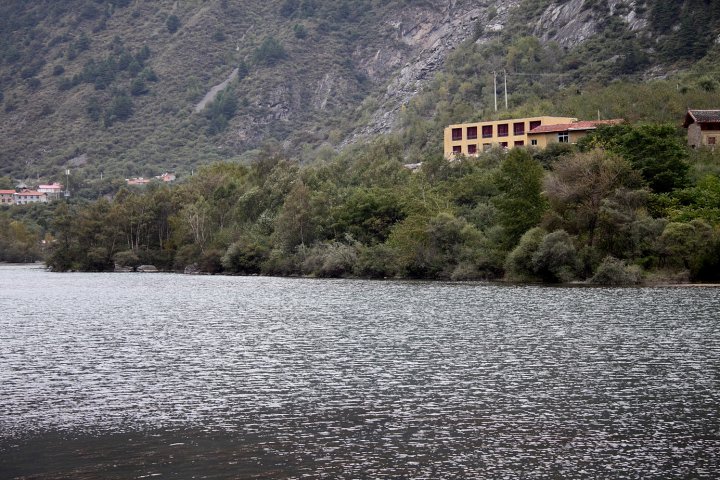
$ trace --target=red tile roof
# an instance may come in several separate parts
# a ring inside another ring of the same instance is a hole
[[[720,123],[720,110],[694,110],[694,109],[687,112],[683,126],[686,128],[691,124],[696,122],[699,123]]]
[[[16,194],[19,196],[41,196],[46,194],[41,192],[35,191],[31,191],[27,190],[29,191],[24,191]]]
[[[530,131],[529,134],[551,133],[569,131],[580,131],[596,129],[598,125],[613,125],[621,123],[625,120],[621,119],[612,119],[610,120],[580,121],[571,123],[550,125],[542,125],[535,128]]]
[[[0,194],[5,195],[12,195],[16,193],[16,191],[14,190],[0,190]]]

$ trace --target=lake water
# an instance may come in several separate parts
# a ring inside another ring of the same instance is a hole
[[[720,289],[705,287],[675,288],[579,288],[387,281],[327,280],[151,274],[53,274],[35,266],[3,265],[0,270],[0,478],[719,478],[720,470]]]

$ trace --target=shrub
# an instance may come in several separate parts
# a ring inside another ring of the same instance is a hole
[[[256,63],[271,66],[283,59],[287,56],[285,50],[278,40],[271,36],[267,36],[260,46],[256,49],[253,55],[253,58]]]
[[[505,263],[506,279],[513,281],[530,281],[537,280],[533,258],[546,233],[542,228],[537,227],[529,230],[522,236],[516,248],[511,251],[507,258]]]
[[[534,272],[544,280],[551,282],[567,282],[572,280],[576,277],[579,267],[577,252],[569,235],[563,230],[558,230],[547,235],[543,238],[538,247],[531,260]]]
[[[230,245],[221,260],[224,270],[228,272],[246,274],[256,274],[261,272],[261,266],[269,257],[270,252],[268,247],[265,243],[255,239],[243,238]]]
[[[201,272],[213,274],[221,272],[223,268],[222,261],[223,251],[215,249],[211,249],[203,253],[200,257],[198,262],[198,266]]]
[[[131,85],[130,90],[131,95],[138,96],[146,94],[149,90],[146,85],[145,81],[140,77],[134,80]]]
[[[179,28],[181,24],[180,20],[177,16],[173,14],[168,17],[166,23],[167,30],[171,33],[175,33]]]
[[[396,260],[394,251],[387,244],[378,244],[370,246],[362,246],[358,253],[354,272],[356,276],[371,278],[386,278],[394,276],[396,272],[395,264]]]
[[[269,254],[267,260],[262,263],[261,268],[261,273],[267,275],[281,275],[285,276],[298,274],[300,270],[297,256],[289,254],[285,251],[281,249],[272,249]]]
[[[123,267],[130,267],[134,269],[141,264],[141,260],[135,252],[131,250],[127,250],[125,251],[121,251],[115,254],[113,258],[116,265]]]
[[[635,265],[629,266],[622,261],[611,256],[607,256],[598,267],[594,276],[590,279],[590,283],[601,285],[634,285],[640,283],[641,279],[641,268]]]
[[[304,25],[298,23],[294,25],[293,30],[295,37],[299,39],[303,39],[307,37],[307,30]]]
[[[310,249],[303,262],[302,267],[303,273],[309,274],[320,277],[335,278],[348,275],[353,272],[354,267],[357,260],[357,247],[337,242],[319,244]]]

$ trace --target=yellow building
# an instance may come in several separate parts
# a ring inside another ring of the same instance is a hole
[[[577,121],[572,123],[549,125],[542,125],[532,130],[528,135],[531,145],[540,148],[546,148],[549,144],[556,143],[565,143],[576,144],[578,140],[601,125],[615,125],[623,122],[623,119],[613,119],[609,120],[585,121]]]
[[[537,117],[503,120],[451,125],[444,130],[444,155],[450,159],[457,155],[476,155],[480,152],[494,147],[509,148],[529,146],[543,148],[552,143],[576,143],[578,139],[597,128],[597,125],[622,123],[622,119],[595,121],[584,121],[578,122],[576,118],[543,116]]]
[[[528,132],[542,125],[565,124],[574,122],[578,119],[567,117],[558,117],[542,116],[537,117],[503,120],[449,125],[444,132],[444,153],[447,158],[462,154],[467,155],[475,155],[480,152],[490,149],[494,146],[508,148],[531,145],[528,138]]]
[[[694,148],[705,146],[713,148],[720,143],[720,110],[688,110],[683,126],[688,129],[688,145]]]

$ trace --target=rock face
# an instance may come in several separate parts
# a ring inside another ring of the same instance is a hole
[[[447,0],[434,2],[434,9],[415,7],[408,8],[399,17],[388,19],[387,25],[412,54],[408,57],[403,57],[402,52],[378,50],[374,57],[364,60],[363,66],[371,77],[404,60],[385,90],[369,123],[344,142],[349,144],[360,138],[376,134],[389,132],[394,127],[399,111],[434,75],[442,66],[446,57],[457,45],[475,35],[478,25],[486,32],[496,32],[503,29],[509,10],[518,4],[520,0],[511,0],[495,6],[484,3]],[[481,36],[477,41],[482,42],[490,38]]]
[[[447,0],[435,2],[435,8],[419,7],[408,8],[403,14],[387,21],[388,28],[393,29],[398,37],[413,53],[392,77],[369,123],[355,132],[344,144],[351,143],[366,136],[390,132],[395,125],[400,110],[434,75],[442,66],[445,59],[457,45],[476,34],[476,26],[480,26],[485,33],[475,40],[483,44],[506,25],[509,11],[521,4],[519,0],[512,0],[504,2],[468,2]],[[571,47],[583,42],[596,33],[607,15],[617,15],[626,22],[632,31],[639,31],[647,27],[648,22],[639,12],[637,0],[607,0],[608,12],[593,9],[590,0],[556,0],[548,6],[539,17],[533,29],[533,34],[545,42],[554,41],[565,47]],[[363,64],[369,75],[381,75],[385,69],[393,67],[403,58],[399,51],[379,50],[373,58],[366,59]]]
[[[572,0],[564,2],[556,1],[549,5],[538,19],[534,27],[533,34],[545,42],[554,41],[565,47],[571,47],[581,43],[597,32],[600,25],[608,14],[612,15],[616,14],[627,23],[631,31],[637,31],[647,27],[647,20],[637,13],[636,1],[627,2],[622,0],[610,0],[607,4],[609,11],[596,10],[591,7],[591,3],[586,0]]]

